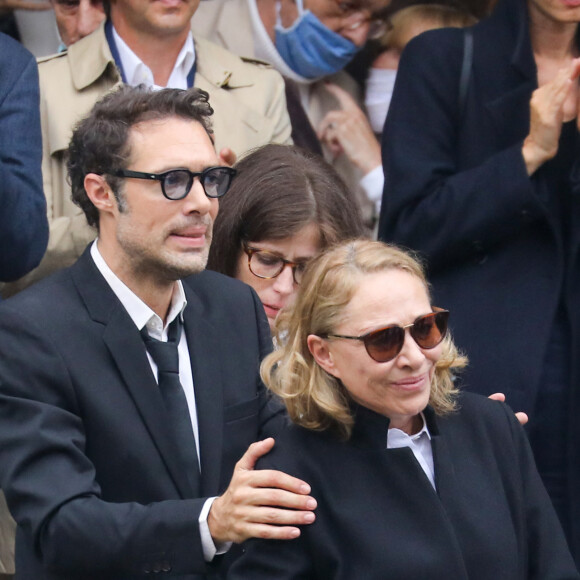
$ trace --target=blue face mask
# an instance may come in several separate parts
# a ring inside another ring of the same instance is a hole
[[[297,5],[299,16],[290,28],[286,29],[282,27],[279,17],[275,29],[275,45],[278,52],[287,65],[296,73],[306,79],[316,79],[341,71],[352,59],[358,50],[357,46],[349,40],[328,28],[313,14],[308,10],[304,11],[301,0],[297,0]]]

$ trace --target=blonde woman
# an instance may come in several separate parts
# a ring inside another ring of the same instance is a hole
[[[448,311],[432,306],[422,267],[413,257],[393,247],[370,241],[345,242],[314,259],[306,270],[293,310],[280,318],[278,327],[287,336],[282,347],[263,361],[262,379],[285,403],[292,422],[278,437],[274,449],[260,464],[260,468],[275,468],[308,481],[318,504],[315,523],[302,529],[300,537],[292,542],[252,540],[230,574],[230,579],[409,579],[452,580],[575,579],[579,578],[555,513],[537,473],[525,435],[515,416],[505,405],[473,394],[458,392],[452,374],[466,364],[447,332]]]

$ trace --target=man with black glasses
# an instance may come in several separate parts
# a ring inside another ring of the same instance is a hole
[[[45,58],[39,64],[43,152],[42,172],[50,225],[50,239],[45,258],[37,269],[6,291],[11,293],[59,269],[70,265],[79,257],[87,243],[95,237],[95,231],[87,226],[82,214],[70,201],[70,188],[66,179],[66,151],[75,124],[88,113],[97,100],[119,84],[174,88],[196,87],[208,91],[215,113],[213,128],[216,148],[228,163],[249,150],[270,142],[290,143],[291,128],[286,106],[283,81],[278,73],[265,65],[247,61],[192,33],[190,21],[201,0],[106,0],[102,3],[108,18],[95,31],[71,45],[65,53]]]
[[[41,580],[138,578],[165,573],[184,580],[207,578],[236,555],[230,544],[254,536],[291,539],[299,535],[298,525],[313,522],[315,503],[306,484],[280,472],[252,470],[257,459],[272,448],[273,439],[259,440],[275,430],[280,419],[279,408],[267,399],[259,375],[259,361],[271,347],[270,333],[261,305],[252,290],[235,280],[204,270],[220,196],[225,195],[236,171],[222,166],[210,139],[207,94],[196,89],[152,91],[125,87],[106,96],[76,129],[69,147],[68,167],[74,199],[100,234],[74,265],[0,305],[0,482],[18,525],[16,544],[16,578]]]

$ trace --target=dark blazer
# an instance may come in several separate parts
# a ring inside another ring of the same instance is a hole
[[[559,174],[569,187],[559,189],[554,178],[556,161],[546,163],[529,179],[520,149],[529,129],[529,102],[538,80],[529,34],[525,0],[500,0],[492,16],[473,27],[473,59],[468,90],[463,110],[459,110],[459,89],[463,52],[463,30],[457,29],[430,31],[410,42],[403,54],[384,134],[383,157],[386,178],[379,237],[420,251],[426,258],[435,303],[452,311],[451,327],[456,344],[468,354],[471,363],[464,374],[465,388],[488,396],[491,388],[505,392],[510,406],[533,414],[548,342],[561,297],[567,309],[572,335],[570,350],[573,364],[569,405],[568,487],[572,500],[573,551],[580,556],[580,421],[580,360],[575,354],[580,350],[580,269],[577,264],[580,233],[579,161],[569,174]],[[572,142],[567,153],[580,161],[579,137],[574,126],[565,129]]]
[[[17,578],[25,580],[116,579],[150,577],[150,572],[171,572],[171,578],[189,579],[206,577],[214,567],[205,566],[197,521],[206,497],[220,494],[229,483],[235,463],[250,445],[276,420],[278,408],[269,404],[258,373],[260,360],[271,348],[270,332],[261,305],[251,288],[211,271],[188,278],[185,287],[188,304],[183,315],[191,359],[199,424],[202,498],[193,497],[187,478],[180,470],[162,402],[139,331],[97,269],[87,250],[76,264],[0,305],[0,482],[18,525],[16,551]]]
[[[0,271],[0,281],[12,281],[24,275],[38,264],[46,249],[48,238],[48,227],[45,198],[43,193],[41,170],[42,141],[40,127],[38,75],[35,59],[23,46],[0,32]]]
[[[290,542],[258,540],[246,541],[245,553],[231,568],[227,580],[360,580],[419,580],[522,580],[527,579],[560,580],[580,578],[568,550],[554,510],[536,471],[526,437],[509,407],[466,392],[460,400],[460,411],[444,418],[436,417],[430,409],[425,410],[432,439],[436,492],[409,448],[386,449],[388,419],[361,407],[357,407],[355,429],[351,440],[343,443],[331,434],[316,432],[293,426],[278,435],[275,449],[259,462],[259,467],[281,469],[309,482],[318,504],[315,524],[303,527],[299,538]]]

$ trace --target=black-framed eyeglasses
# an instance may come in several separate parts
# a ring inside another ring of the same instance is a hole
[[[288,264],[291,267],[294,281],[298,286],[301,282],[305,268],[309,260],[291,261],[286,259],[272,252],[252,247],[244,244],[243,249],[248,257],[248,266],[251,273],[256,276],[263,279],[271,279],[277,277]]]
[[[449,314],[447,310],[434,307],[434,312],[419,317],[412,323],[404,326],[392,325],[376,330],[360,336],[352,336],[336,334],[323,334],[320,338],[335,338],[362,341],[369,356],[377,362],[388,362],[394,359],[402,350],[405,338],[405,330],[409,329],[410,335],[421,349],[432,349],[441,343],[447,334]]]
[[[198,176],[203,189],[207,197],[212,198],[219,198],[226,194],[237,171],[231,167],[221,166],[207,168],[200,172],[192,172],[186,169],[180,169],[170,170],[159,174],[127,170],[116,170],[113,175],[119,177],[143,179],[160,181],[163,195],[170,200],[179,200],[185,198],[189,193],[192,187],[194,178]]]

